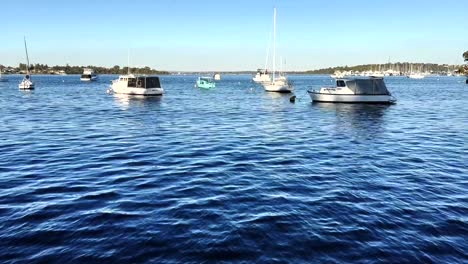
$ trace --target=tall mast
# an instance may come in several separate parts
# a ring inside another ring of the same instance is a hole
[[[268,36],[268,43],[266,51],[266,56],[264,69],[265,71],[267,70],[269,57],[271,44],[271,31]]]
[[[274,7],[274,14],[273,23],[274,21],[273,30],[273,76],[272,80],[274,83],[275,79],[276,63],[276,7]]]
[[[27,67],[26,71],[29,76],[29,60],[27,48],[26,42],[26,38],[24,36],[24,43],[26,55],[27,61]]]

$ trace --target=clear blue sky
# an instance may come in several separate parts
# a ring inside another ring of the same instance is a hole
[[[24,61],[23,36],[27,37],[31,63],[84,65],[123,66],[127,64],[127,51],[130,47],[132,66],[149,66],[157,69],[181,71],[230,70],[252,70],[263,66],[272,29],[272,11],[275,5],[278,9],[278,55],[286,60],[285,70],[304,70],[339,65],[351,65],[369,63],[386,63],[390,58],[393,62],[402,61],[462,64],[461,54],[468,49],[468,0],[394,0],[390,1],[300,0],[238,0],[234,1],[210,0],[142,0],[124,1],[84,0],[78,1],[24,0],[20,1],[1,1],[0,8],[2,27],[0,37],[0,64],[15,65]]]

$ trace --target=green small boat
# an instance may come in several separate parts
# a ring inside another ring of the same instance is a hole
[[[213,79],[214,78],[208,77],[199,77],[196,83],[196,87],[200,88],[207,89],[215,88],[215,83]]]

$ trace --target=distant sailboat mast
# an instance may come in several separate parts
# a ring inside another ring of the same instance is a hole
[[[268,37],[268,43],[266,51],[266,56],[264,69],[265,71],[267,70],[269,57],[271,44],[271,32]]]
[[[275,79],[276,63],[276,7],[274,7],[273,27],[273,71],[272,80],[274,83]]]
[[[26,74],[29,75],[29,60],[27,46],[26,42],[26,38],[24,36],[24,43],[26,56],[27,62]]]

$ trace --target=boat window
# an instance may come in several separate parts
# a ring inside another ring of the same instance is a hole
[[[129,78],[128,81],[128,85],[126,86],[131,87],[136,87],[136,78]]]
[[[160,87],[160,82],[159,77],[147,77],[146,80],[146,88],[160,88],[161,86]]]
[[[337,87],[346,87],[346,85],[344,80],[337,80]]]
[[[145,79],[144,77],[142,78],[137,78],[136,87],[137,88],[145,88],[145,82],[146,84]]]

